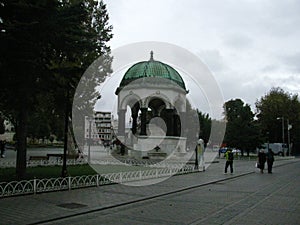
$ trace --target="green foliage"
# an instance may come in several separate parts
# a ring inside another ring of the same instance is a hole
[[[198,124],[199,119],[198,115],[197,110],[193,109],[189,101],[187,99],[186,104],[186,108],[185,123],[186,123],[184,132],[184,136],[188,137],[187,138],[187,147],[190,149],[194,149],[197,141],[199,137],[199,122]]]
[[[226,122],[223,120],[218,120],[215,119],[211,120],[211,131],[209,144],[210,144],[212,148],[213,145],[217,145],[221,146],[225,133],[226,126]]]
[[[47,136],[51,133],[61,132],[64,118],[64,109],[71,104],[76,88],[81,76],[86,69],[98,56],[109,54],[110,50],[106,43],[112,36],[111,32],[112,27],[108,25],[108,18],[106,7],[102,1],[98,2],[90,0],[77,1],[61,0],[49,0],[45,1],[35,0],[31,1],[25,0],[0,0],[1,29],[0,36],[1,49],[0,60],[0,108],[4,115],[12,121],[16,129],[17,147],[17,172],[21,177],[25,175],[26,163],[26,147],[27,129],[33,136]],[[110,57],[106,55],[107,63],[101,76],[94,74],[89,83],[85,94],[91,98],[97,95],[95,88],[105,77],[110,71]],[[85,101],[83,108],[91,108],[91,101]]]
[[[199,117],[200,131],[199,137],[203,139],[204,141],[204,143],[208,143],[210,137],[212,121],[210,117],[209,118],[209,114],[205,114],[197,110],[198,116]]]
[[[26,177],[23,178],[27,180],[28,180],[36,178],[38,179],[49,178],[56,178],[60,177],[61,173],[61,167],[59,166],[40,166],[36,167],[31,167],[27,168],[27,172]],[[75,177],[73,176],[93,175],[97,173],[87,164],[85,165],[71,165],[68,167],[68,171],[69,175]],[[0,182],[6,182],[13,181],[17,180],[17,179],[14,168],[1,168],[0,171]]]
[[[287,120],[289,120],[289,124],[293,125],[290,131],[291,141],[292,142],[299,140],[300,136],[300,103],[297,95],[293,95],[287,92],[280,88],[272,88],[269,93],[259,99],[256,103],[257,112],[257,116],[258,120],[261,125],[264,136],[271,142],[282,142],[282,118],[284,118],[285,143],[287,143],[288,138],[287,125]]]
[[[224,104],[224,108],[226,113],[227,124],[224,142],[228,146],[238,148],[242,150],[242,156],[245,149],[249,155],[249,151],[253,150],[257,147],[262,143],[260,136],[260,132],[258,124],[254,120],[254,114],[251,110],[250,105],[246,104],[240,99],[236,99],[228,101]]]

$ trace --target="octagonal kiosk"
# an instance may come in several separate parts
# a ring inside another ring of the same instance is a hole
[[[127,154],[132,157],[139,159],[143,158],[156,159],[161,159],[173,157],[177,157],[186,153],[185,119],[186,109],[186,97],[187,91],[183,80],[180,74],[172,67],[162,62],[154,60],[152,50],[150,60],[136,63],[127,70],[120,83],[115,93],[118,97],[118,111],[117,134],[118,139],[125,144],[128,150]],[[125,124],[130,124],[129,130]]]

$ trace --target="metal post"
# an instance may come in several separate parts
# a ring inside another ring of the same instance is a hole
[[[290,131],[289,119],[287,119],[287,125],[288,139],[288,149],[289,157],[291,155],[290,140],[290,133],[289,129]]]
[[[284,145],[285,141],[284,128],[284,118],[282,115],[282,142]]]
[[[89,132],[88,147],[88,163],[90,163],[90,152],[91,138],[91,128],[92,118],[89,117],[88,119],[89,121]]]
[[[64,147],[63,158],[62,173],[62,177],[66,177],[68,172],[67,171],[67,165],[66,160],[67,156],[68,144],[68,135],[69,117],[69,89],[67,89],[67,93],[65,103],[65,116],[64,133]]]
[[[34,178],[33,183],[33,191],[35,195],[37,192],[37,180],[38,179]]]

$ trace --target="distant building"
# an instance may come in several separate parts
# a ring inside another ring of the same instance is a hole
[[[112,140],[112,123],[111,112],[105,112],[97,111],[99,112],[95,112],[95,120],[96,126],[98,133],[100,139],[108,141],[108,140]]]
[[[85,138],[88,139],[90,130],[89,129],[91,125],[91,139],[94,141],[111,141],[112,139],[112,123],[111,112],[96,111],[93,118],[92,117],[90,121],[86,115],[85,120]]]

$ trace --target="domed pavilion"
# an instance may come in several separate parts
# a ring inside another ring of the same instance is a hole
[[[186,152],[186,138],[184,133],[185,129],[186,99],[187,90],[184,81],[179,73],[172,67],[162,62],[154,60],[152,50],[149,61],[142,61],[135,64],[128,69],[122,79],[115,93],[118,97],[118,120],[117,137],[129,147],[128,154],[136,158],[164,158],[181,153]],[[125,123],[131,125],[128,133]],[[128,115],[130,115],[129,123],[127,123]]]

